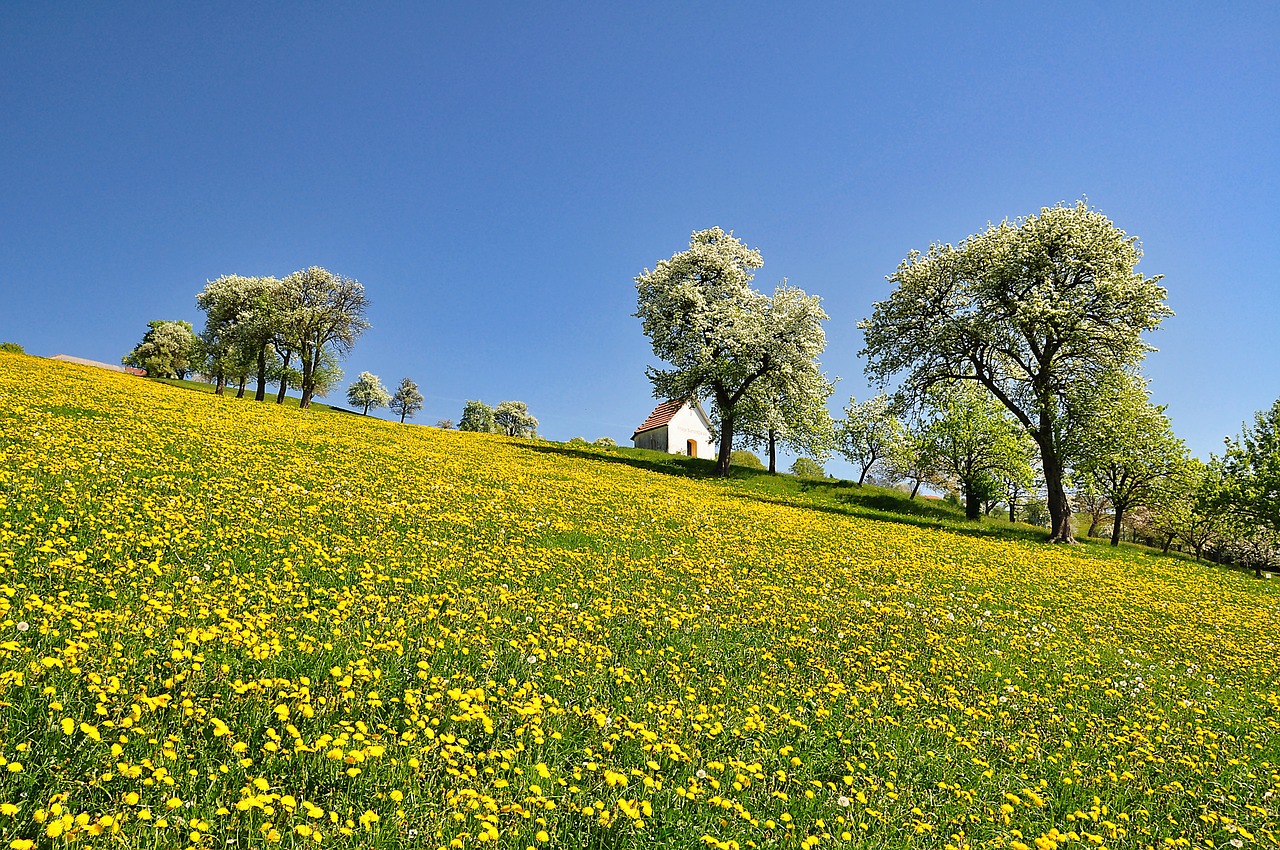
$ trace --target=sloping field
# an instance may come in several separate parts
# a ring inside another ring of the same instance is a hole
[[[1107,557],[851,518],[833,510],[764,503],[732,483],[690,481],[634,468],[603,452],[589,459],[551,446],[216,398],[124,376],[0,353],[0,847],[123,846],[880,847],[1277,846],[1280,800],[1280,595],[1273,584],[1170,559]]]

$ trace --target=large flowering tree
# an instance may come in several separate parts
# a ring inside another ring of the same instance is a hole
[[[753,272],[764,264],[760,253],[718,227],[691,234],[690,247],[635,278],[638,295],[638,313],[656,356],[671,365],[671,369],[647,368],[655,396],[668,399],[701,398],[712,401],[719,442],[716,475],[728,475],[734,435],[740,417],[746,415],[745,397],[759,383],[776,377],[788,385],[825,387],[825,381],[808,380],[819,369],[815,360],[826,346],[822,322],[828,318],[818,299],[784,283],[770,298],[751,287]]]

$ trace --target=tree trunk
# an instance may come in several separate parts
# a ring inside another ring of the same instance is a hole
[[[313,356],[311,352],[305,352],[302,359],[303,369],[302,379],[300,389],[300,398],[299,407],[303,409],[310,407],[313,385],[313,379],[315,368],[313,362]]]
[[[868,464],[862,468],[857,484],[858,486],[862,486],[869,471],[872,465]]]
[[[1113,546],[1117,546],[1120,541],[1122,532],[1122,525],[1124,513],[1123,509],[1119,505],[1115,505],[1113,526],[1110,543]],[[1136,543],[1136,529],[1133,536]]]
[[[720,442],[718,449],[717,463],[714,474],[718,477],[727,477],[730,469],[734,420],[732,413],[721,415]],[[721,409],[725,409],[722,404]]]
[[[283,404],[286,395],[287,385],[287,370],[292,356],[292,352],[286,350],[282,356],[283,364],[280,377],[278,392],[276,398],[276,404]]]
[[[970,483],[966,482],[963,484],[965,504],[965,515],[967,520],[980,520],[982,507],[981,502]]]
[[[364,407],[362,414],[363,415],[367,416],[368,411],[371,403],[367,402]]]
[[[400,417],[400,422],[402,425],[405,421],[405,420],[407,413],[407,409],[403,410]]]
[[[266,398],[266,343],[261,348],[257,349],[257,392],[253,394],[253,401],[260,402]]]
[[[1017,504],[1016,500],[1011,499],[1009,502],[1009,522],[1012,524],[1016,522],[1016,514]]]
[[[910,493],[910,500],[914,500],[916,497],[919,489],[921,485],[920,479],[915,479],[912,489]]]
[[[1052,436],[1052,424],[1042,419],[1042,427],[1034,438],[1040,448],[1044,478],[1046,482],[1047,504],[1051,519],[1051,534],[1048,542],[1075,543],[1071,522],[1071,506],[1063,484],[1063,464],[1057,453]]]
[[[215,375],[215,394],[221,396],[225,394],[226,382],[225,372],[220,368]]]
[[[240,399],[244,397],[247,383],[247,376],[242,375],[239,380],[236,398]]]
[[[768,434],[769,466],[768,472],[771,474],[777,475],[776,464],[776,429],[770,428]]]

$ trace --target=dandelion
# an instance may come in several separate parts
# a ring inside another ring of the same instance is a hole
[[[16,623],[16,629],[21,632],[27,632],[30,628],[30,624],[26,621],[20,621]]]

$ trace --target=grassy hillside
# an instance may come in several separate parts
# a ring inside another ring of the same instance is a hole
[[[1174,559],[1066,548],[869,518],[860,499],[741,479],[724,482],[662,470],[670,461],[251,404],[96,370],[0,353],[0,847],[59,846],[91,837],[123,846],[723,847],[1025,847],[1276,846],[1280,782],[1280,597],[1275,584]]]

